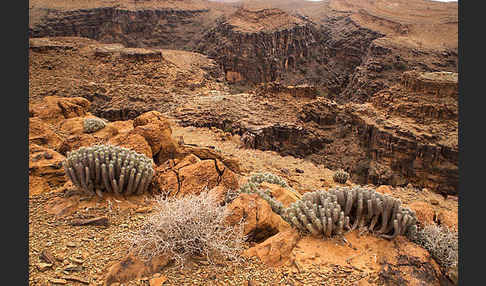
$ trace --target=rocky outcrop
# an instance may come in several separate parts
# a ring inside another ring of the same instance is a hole
[[[184,98],[179,97],[182,92],[185,96],[208,93],[209,90],[221,90],[224,84],[218,79],[222,76],[215,62],[200,54],[182,51],[151,49],[139,49],[127,48],[120,44],[103,44],[91,39],[75,37],[35,38],[29,40],[37,45],[46,45],[46,41],[58,44],[72,45],[76,48],[70,52],[48,50],[44,52],[29,51],[29,80],[30,116],[40,116],[43,120],[47,118],[64,118],[82,115],[90,111],[93,115],[113,121],[126,121],[152,110],[164,112],[177,106]],[[69,97],[58,104],[55,98]]]
[[[454,32],[437,28],[455,23],[443,20],[457,18],[457,12],[452,9],[433,8],[427,7],[430,18],[421,16],[425,8],[423,3],[411,3],[407,6],[408,20],[403,19],[378,3],[374,6],[357,1],[330,1],[320,7],[321,12],[309,11],[310,17],[274,8],[260,9],[247,7],[235,10],[229,7],[219,10],[206,3],[199,7],[186,8],[182,3],[176,3],[174,7],[161,7],[159,3],[131,7],[119,6],[106,6],[92,9],[50,10],[44,18],[32,22],[29,33],[31,37],[62,36],[78,36],[91,38],[106,43],[121,43],[128,47],[154,47],[196,51],[215,59],[223,71],[226,81],[243,85],[279,80],[288,85],[312,84],[318,87],[325,94],[342,102],[366,102],[371,95],[390,86],[399,79],[402,72],[415,69],[424,72],[446,71],[457,72],[457,45],[453,45]],[[444,34],[444,44],[429,47],[429,42],[436,42],[437,35],[429,34],[435,29]],[[70,45],[56,45],[60,49],[68,49]],[[389,5],[403,5],[396,0]],[[107,54],[101,48],[97,54]]]
[[[216,159],[203,159],[193,154],[190,154],[181,159],[171,159],[166,161],[158,166],[154,178],[154,192],[166,194],[172,197],[180,197],[191,194],[198,195],[202,192],[212,190],[217,187],[222,187],[214,191],[218,192],[218,198],[221,199],[220,203],[224,203],[226,197],[226,193],[230,190],[238,190],[238,180],[237,175],[228,168],[220,161]]]
[[[213,58],[220,63],[226,76],[226,80],[230,82],[249,83],[257,83],[274,81],[283,77],[286,72],[297,69],[299,59],[309,57],[315,43],[315,28],[312,24],[278,9],[249,10],[241,8],[215,27],[207,32],[197,44],[196,50]]]
[[[420,72],[452,72],[457,73],[458,69],[457,61],[458,57],[457,50],[448,49],[446,50],[437,50],[423,49],[400,45],[386,37],[372,40],[368,48],[362,56],[361,64],[356,67],[342,91],[336,98],[339,102],[367,102],[376,93],[391,87],[401,80],[404,72],[414,70]]]
[[[290,225],[277,214],[273,212],[269,204],[257,194],[250,194],[242,193],[227,206],[228,213],[227,222],[230,226],[236,224],[243,220],[244,226],[243,234],[248,236],[248,241],[261,242],[276,234],[291,229]]]
[[[417,186],[426,187],[443,193],[456,194],[458,189],[458,155],[457,142],[451,145],[441,142],[451,134],[446,129],[443,136],[416,131],[415,127],[402,125],[391,119],[384,119],[371,108],[367,110],[356,106],[340,107],[321,101],[304,106],[302,116],[303,121],[313,121],[318,124],[326,138],[333,138],[326,148],[311,157],[318,162],[327,163],[332,168],[344,168],[351,173],[352,180],[363,184],[368,183],[377,184],[404,185],[411,183]]]
[[[457,94],[452,93],[455,77],[453,73],[431,73],[409,72],[403,74],[403,81],[374,95],[367,104],[340,104],[321,96],[315,97],[297,97],[293,95],[290,88],[283,88],[277,84],[259,88],[253,94],[213,97],[188,104],[173,114],[182,125],[205,126],[212,126],[241,135],[245,147],[276,151],[283,155],[305,158],[334,170],[341,168],[351,174],[351,181],[361,184],[390,185],[401,186],[410,183],[418,187],[425,187],[442,193],[455,194],[458,188],[458,171]],[[427,78],[427,86],[416,88],[408,82],[414,82],[413,77],[418,79]]]
[[[208,14],[208,9],[156,9],[145,8],[135,9],[111,7],[100,7],[89,9],[80,9],[64,11],[53,10],[41,21],[33,24],[29,29],[29,37],[36,37],[73,36],[90,38],[106,43],[121,43],[128,47],[139,47],[180,48],[184,47],[188,48],[194,37],[203,32],[205,27],[203,15]]]
[[[79,97],[68,98],[55,96],[46,96],[42,102],[36,102],[29,105],[29,117],[37,117],[42,120],[46,123],[56,123],[60,120],[76,117],[82,116],[87,114],[89,109],[90,103],[87,99]]]

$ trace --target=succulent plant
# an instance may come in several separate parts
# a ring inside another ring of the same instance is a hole
[[[152,166],[153,161],[144,155],[123,147],[107,145],[96,145],[88,147],[82,147],[72,152],[68,152],[67,157],[62,163],[67,176],[72,181],[75,186],[88,193],[95,193],[102,198],[103,192],[111,192],[119,194],[131,194],[135,193],[140,194],[147,191],[148,187],[155,172]]]
[[[415,213],[411,210],[401,206],[400,200],[378,193],[374,190],[358,187],[351,188],[345,187],[340,187],[325,191],[321,190],[305,193],[299,201],[293,203],[287,208],[282,210],[282,217],[292,225],[302,231],[311,233],[315,235],[321,235],[329,237],[335,234],[339,235],[351,230],[358,228],[362,231],[370,231],[384,238],[392,239],[409,231],[413,231],[417,221]]]
[[[87,133],[92,133],[104,128],[106,125],[105,121],[103,119],[97,118],[86,118],[83,120],[83,124],[84,132]]]
[[[333,181],[341,184],[347,183],[346,182],[349,178],[349,174],[343,170],[341,169],[338,170],[338,171],[334,173],[333,177]]]
[[[261,183],[266,182],[273,184],[279,185],[290,190],[295,193],[298,194],[294,189],[290,188],[283,178],[271,173],[254,173],[249,179],[247,183],[240,188],[240,192],[247,193],[256,193],[268,202],[272,208],[272,210],[278,214],[281,214],[284,207],[282,203],[274,199],[271,195],[269,190],[263,190],[259,187]]]

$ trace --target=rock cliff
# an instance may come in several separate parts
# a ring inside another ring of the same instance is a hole
[[[174,9],[151,9],[147,8],[135,9],[112,7],[100,7],[89,9],[80,9],[64,11],[52,11],[38,23],[33,24],[29,29],[29,37],[73,36],[90,38],[106,43],[120,43],[128,47],[153,47],[189,50],[193,40],[207,28],[206,20],[211,17],[208,9],[192,9],[188,10]]]
[[[323,1],[320,5],[303,3],[300,8],[294,3],[278,5],[287,9],[265,8],[255,3],[249,3],[236,11],[233,5],[209,2],[183,1],[139,1],[134,4],[105,5],[67,9],[35,7],[31,9],[30,37],[65,36],[78,36],[91,38],[106,43],[120,43],[128,47],[153,47],[194,51],[207,55],[219,64],[228,82],[249,85],[274,81],[279,81],[287,85],[311,84],[340,102],[366,102],[375,93],[392,85],[398,81],[402,72],[408,70],[457,72],[457,9],[448,4],[425,3],[417,0],[412,1],[394,0],[390,3],[379,1],[373,4],[352,0]],[[402,9],[405,13],[397,15],[398,9]]]
[[[403,74],[401,82],[377,94],[371,99],[371,103],[359,104],[354,103],[340,104],[319,95],[318,91],[310,92],[310,87],[288,87],[277,84],[264,85],[251,94],[229,95],[196,100],[187,103],[172,112],[182,125],[203,126],[212,126],[241,135],[247,147],[276,151],[283,155],[290,155],[307,159],[332,169],[343,168],[351,174],[352,181],[362,184],[370,183],[378,185],[385,184],[402,186],[410,183],[416,186],[429,188],[441,193],[458,194],[458,136],[457,73],[430,73],[408,72]]]

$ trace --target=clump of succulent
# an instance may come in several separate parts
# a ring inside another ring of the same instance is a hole
[[[152,166],[153,160],[144,155],[123,147],[107,145],[95,145],[88,147],[82,147],[72,152],[68,152],[67,157],[62,163],[67,177],[72,181],[75,186],[88,193],[95,193],[102,198],[104,192],[110,192],[118,194],[140,194],[147,191],[152,178],[155,172]]]
[[[392,239],[399,235],[405,234],[409,231],[413,231],[417,221],[415,213],[411,210],[401,206],[400,200],[376,192],[375,190],[358,187],[351,188],[345,187],[341,187],[325,191],[321,190],[312,192],[305,193],[301,200],[293,203],[287,208],[282,211],[282,217],[292,225],[302,231],[310,233],[314,235],[322,235],[328,237],[345,233],[343,232],[354,230],[358,228],[360,232],[369,231],[382,237],[388,239]]]
[[[99,118],[85,118],[83,121],[83,128],[85,133],[92,133],[104,128],[106,125],[106,124],[104,120]]]
[[[272,197],[269,190],[263,190],[259,187],[261,183],[266,182],[273,184],[279,185],[292,191],[300,196],[297,192],[288,185],[283,178],[271,173],[254,173],[249,179],[247,183],[240,188],[240,192],[247,193],[256,193],[268,202],[272,208],[272,210],[278,214],[281,214],[284,208],[283,204]]]
[[[333,177],[333,181],[341,184],[345,184],[346,182],[349,178],[349,174],[348,173],[341,169],[338,170],[338,171],[334,173]]]

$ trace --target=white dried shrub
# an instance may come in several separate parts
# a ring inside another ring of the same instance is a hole
[[[128,239],[131,244],[131,250],[140,257],[148,261],[153,257],[160,255],[167,255],[175,260],[176,265],[183,267],[188,258],[192,256],[205,257],[212,265],[214,257],[221,257],[238,262],[241,258],[240,253],[243,249],[243,243],[246,238],[243,234],[243,223],[241,222],[233,226],[225,225],[225,218],[227,214],[225,206],[220,206],[217,201],[217,193],[204,191],[199,195],[187,195],[181,198],[166,198],[160,197],[156,198],[153,214],[147,217],[140,230],[129,234]]]
[[[458,233],[444,226],[440,226],[435,224],[425,226],[423,229],[418,230],[410,239],[424,248],[427,249],[432,256],[440,266],[447,270],[458,265]]]

